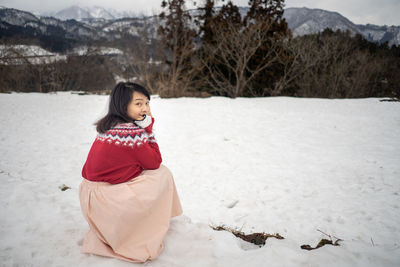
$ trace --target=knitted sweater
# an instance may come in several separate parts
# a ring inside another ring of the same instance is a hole
[[[92,181],[107,182],[113,184],[122,183],[130,180],[140,175],[143,169],[156,169],[160,166],[162,159],[157,143],[152,132],[152,128],[155,120],[151,118],[151,124],[145,128],[142,128],[133,123],[127,123],[119,124],[109,130],[104,134],[98,134],[90,150],[86,161],[82,170],[82,176],[86,179]]]

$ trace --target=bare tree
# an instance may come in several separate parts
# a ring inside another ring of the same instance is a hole
[[[163,68],[162,59],[162,48],[156,38],[155,28],[157,30],[159,24],[157,16],[155,16],[150,19],[144,16],[136,26],[138,30],[139,39],[132,43],[130,43],[124,47],[124,56],[123,61],[124,71],[122,75],[126,81],[135,81],[139,82],[152,92],[159,92],[159,85],[160,73]]]
[[[59,62],[55,69],[56,73],[55,75],[62,90],[70,90],[85,91],[100,92],[111,88],[115,83],[113,75],[113,66],[116,65],[111,62],[110,56],[101,53],[101,47],[94,45],[89,45],[83,49],[80,53],[70,54],[67,57],[65,62]]]
[[[282,75],[269,90],[269,94],[272,96],[282,95],[284,91],[288,91],[292,87],[294,87],[294,82],[315,66],[317,62],[315,57],[309,52],[315,49],[313,42],[302,40],[304,39],[297,38],[293,39],[288,39],[283,42],[284,51],[278,59],[282,67]]]
[[[350,37],[349,33],[328,33],[320,35],[300,37],[293,40],[289,46],[293,52],[294,60],[286,67],[284,79],[276,87],[280,89],[286,86],[290,83],[294,83],[297,88],[297,95],[308,97],[326,97],[330,98],[339,97],[364,97],[373,95],[372,89],[375,85],[373,80],[377,77],[382,68],[382,61],[368,53],[366,50],[360,50],[354,40]]]
[[[196,66],[197,66],[194,61],[194,53],[195,51],[192,40],[192,36],[188,35],[183,38],[180,38],[180,45],[177,44],[179,36],[179,32],[174,32],[174,42],[176,42],[173,46],[172,51],[169,52],[166,68],[160,72],[158,87],[160,95],[164,97],[175,97],[185,95],[189,89],[190,89],[199,70]]]
[[[53,55],[39,55],[32,47],[21,45],[17,46],[4,46],[1,59],[2,64],[5,64],[10,71],[8,71],[8,77],[4,77],[9,80],[10,89],[21,91],[31,91],[46,92],[48,77],[48,68],[52,61]]]
[[[272,65],[277,60],[278,56],[277,50],[279,41],[273,41],[264,33],[269,30],[270,24],[264,23],[259,23],[250,25],[244,28],[237,24],[226,21],[225,26],[214,28],[214,39],[215,43],[203,45],[205,57],[201,60],[208,72],[208,83],[214,90],[222,93],[234,98],[242,95],[246,88],[254,97],[255,94],[249,86],[252,81],[263,71]],[[254,64],[250,67],[250,62],[256,56],[256,52],[270,40],[270,49],[259,58],[257,60],[258,64]]]

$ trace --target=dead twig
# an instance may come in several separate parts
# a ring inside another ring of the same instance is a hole
[[[332,240],[325,239],[321,239],[319,243],[318,243],[316,247],[313,248],[309,245],[302,245],[301,248],[307,250],[312,250],[317,249],[325,245],[329,244],[335,246],[339,246],[339,241],[343,241],[340,239],[339,239],[334,242],[332,242]]]
[[[267,238],[272,237],[279,239],[285,239],[278,233],[274,234],[262,233],[258,233],[246,234],[240,231],[232,229],[223,225],[221,226],[210,226],[213,230],[220,231],[225,230],[223,231],[228,231],[235,235],[236,237],[240,238],[245,241],[257,245],[261,246],[265,245],[265,240],[266,242]]]
[[[69,189],[70,189],[72,188],[64,184],[60,186],[59,185],[59,189],[62,191],[65,191]]]
[[[328,244],[331,245],[336,246],[340,246],[339,243],[340,241],[344,241],[343,240],[334,236],[333,237],[337,240],[333,241],[332,238],[332,236],[318,229],[316,230],[318,231],[325,235],[329,237],[329,241],[328,239],[321,239],[317,245],[315,248],[314,246],[314,248],[309,245],[301,245],[301,248],[307,250],[312,250],[317,249],[323,246]]]

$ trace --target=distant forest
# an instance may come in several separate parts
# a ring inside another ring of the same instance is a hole
[[[52,39],[28,28],[16,35],[13,29],[2,33],[0,41],[8,49],[3,49],[0,55],[0,91],[42,92],[75,90],[96,93],[107,92],[114,86],[116,77],[141,83],[162,97],[196,96],[201,97],[211,96],[244,97],[285,96],[333,98],[388,97],[399,100],[400,96],[400,46],[368,42],[360,35],[354,35],[349,32],[326,30],[317,34],[293,37],[283,16],[284,8],[284,1],[274,0],[250,0],[248,13],[242,17],[237,6],[229,1],[216,11],[214,0],[208,0],[200,7],[198,16],[192,17],[184,8],[185,0],[162,1],[163,12],[159,15],[158,38],[153,40],[145,27],[136,38],[124,34],[118,41],[104,41],[91,42],[83,40],[67,39],[61,32]],[[24,57],[24,53],[9,45],[22,44],[34,44],[53,52],[66,53],[65,60],[50,60],[39,63]],[[102,46],[115,47],[123,51],[123,55],[102,55],[96,52]],[[72,48],[83,45],[90,47],[86,54],[80,55],[68,53]],[[16,63],[15,58],[23,59]]]

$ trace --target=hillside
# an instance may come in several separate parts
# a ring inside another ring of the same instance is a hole
[[[0,9],[0,36],[7,36],[20,35],[29,38],[33,38],[39,36],[69,39],[77,41],[84,40],[95,40],[112,41],[121,38],[121,34],[126,34],[133,37],[138,36],[138,32],[143,28],[144,20],[142,17],[135,17],[130,13],[119,13],[99,7],[88,8],[84,9],[77,6],[73,6],[52,14],[55,17],[43,16],[37,16],[28,12],[14,9],[4,8]],[[357,25],[338,13],[319,9],[299,8],[287,8],[284,13],[284,17],[295,36],[320,32],[327,28],[344,31],[348,30],[355,34],[358,33],[364,36],[367,40],[380,43],[387,42],[391,45],[400,45],[400,26]],[[146,22],[150,27],[150,33],[155,39],[156,33],[155,17],[146,17]],[[243,7],[239,9],[242,14],[247,13],[247,8]],[[190,10],[193,15],[197,14],[198,10]]]

